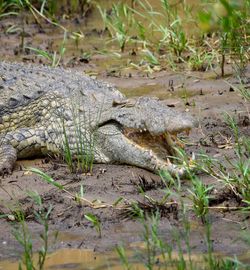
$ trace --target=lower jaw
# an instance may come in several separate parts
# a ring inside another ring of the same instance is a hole
[[[124,132],[124,135],[135,144],[147,150],[152,150],[156,156],[164,160],[166,160],[172,157],[174,157],[178,156],[177,152],[175,149],[175,145],[178,146],[176,142],[176,135],[172,135],[167,133],[159,135],[154,136],[152,135],[148,132],[136,132],[132,130],[127,130],[129,131]]]

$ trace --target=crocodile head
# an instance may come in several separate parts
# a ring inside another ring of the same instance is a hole
[[[176,111],[170,108],[157,98],[142,97],[137,99],[130,99],[114,100],[112,106],[109,111],[101,115],[99,124],[99,128],[104,134],[108,130],[113,131],[114,135],[108,137],[109,144],[112,148],[112,155],[117,161],[138,166],[154,171],[164,168],[166,168],[170,171],[176,167],[170,161],[171,157],[176,156],[175,145],[172,139],[179,133],[184,131],[188,132],[194,125],[194,121],[191,116]],[[101,136],[103,141],[108,140]],[[106,147],[104,142],[101,147]]]
[[[136,130],[148,131],[152,135],[161,135],[167,133],[176,134],[188,130],[192,128],[194,123],[192,118],[186,114],[180,113],[170,108],[157,98],[145,97],[140,97],[140,98],[131,100],[113,101],[113,107],[118,109],[113,109],[112,116],[112,120],[115,120],[123,126],[129,128],[133,128]]]

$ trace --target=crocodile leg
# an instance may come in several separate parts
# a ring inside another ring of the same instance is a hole
[[[47,153],[49,146],[52,150],[53,145],[47,145],[45,138],[45,133],[42,129],[21,128],[16,130],[7,132],[8,133],[0,138],[0,175],[9,174],[13,169],[17,158],[27,158],[35,156],[41,156]]]
[[[110,158],[110,160],[119,163],[129,164],[148,169],[148,170],[157,172],[162,169],[166,170],[172,175],[182,177],[185,173],[185,169],[177,167],[176,165],[171,163],[170,161],[166,161],[156,156],[156,155],[152,150],[148,150],[134,143],[127,138],[119,129],[119,127],[115,127],[115,125],[105,125],[105,128],[103,128],[103,132],[101,132],[98,141],[104,146],[103,149],[109,149],[105,152],[106,156]],[[108,131],[109,134],[107,134],[107,129]]]
[[[0,175],[10,174],[12,171],[16,161],[17,157],[17,152],[15,148],[11,145],[0,145]]]

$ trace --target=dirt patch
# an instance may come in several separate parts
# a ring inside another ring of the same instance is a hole
[[[73,194],[79,193],[82,185],[85,198],[90,201],[99,201],[106,205],[113,205],[119,198],[123,198],[123,203],[135,201],[140,201],[142,205],[148,203],[141,194],[139,186],[144,186],[145,194],[156,200],[164,195],[163,185],[160,177],[142,169],[119,165],[94,165],[93,175],[80,175],[70,174],[65,165],[48,159],[41,159],[30,161],[18,161],[13,174],[2,179],[0,183],[0,214],[10,214],[10,210],[18,202],[25,214],[29,228],[34,237],[33,245],[36,249],[40,245],[39,234],[43,228],[35,220],[33,212],[35,205],[27,196],[27,190],[37,191],[41,196],[46,208],[52,207],[49,223],[50,234],[52,240],[54,234],[59,231],[58,239],[50,245],[51,249],[68,248],[85,248],[106,252],[122,242],[126,244],[141,241],[142,226],[140,222],[126,216],[122,210],[107,206],[102,208],[95,209],[85,204],[80,204],[68,197],[66,193],[42,181],[40,177],[25,171],[24,167],[31,166],[41,169],[52,177]],[[104,58],[100,56],[88,61],[84,61],[74,55],[71,50],[67,56],[65,66],[82,71],[99,70],[98,78],[111,82],[129,96],[134,96],[147,94],[157,96],[164,100],[168,106],[174,107],[178,110],[187,111],[197,119],[198,127],[194,128],[189,137],[181,136],[188,140],[186,150],[189,155],[202,151],[223,162],[225,156],[232,158],[236,157],[233,150],[234,145],[233,134],[225,122],[223,114],[227,113],[235,117],[238,123],[241,135],[250,136],[249,119],[250,105],[245,102],[238,92],[234,91],[228,83],[236,83],[235,77],[230,76],[226,80],[215,78],[214,74],[202,73],[189,73],[175,74],[171,72],[163,71],[147,76],[143,73],[129,70],[123,73],[112,73],[100,68],[100,63],[108,60],[108,56]],[[212,238],[215,252],[226,254],[241,254],[250,249],[245,243],[239,240],[239,233],[249,227],[249,214],[243,214],[237,211],[224,211],[216,209],[211,211],[210,218],[212,225]],[[0,223],[0,259],[20,256],[22,249],[17,243],[11,233],[12,227],[10,220],[1,218]],[[0,34],[1,41],[0,54],[5,55],[4,59],[15,59],[37,63],[43,61],[33,55],[23,55],[18,52],[19,33],[8,36],[4,32]],[[178,210],[173,206],[164,210],[160,222],[160,234],[166,240],[171,240],[173,227],[182,227],[181,222],[178,217]],[[200,174],[199,177],[207,184],[213,184],[216,188],[217,192],[211,206],[230,205],[237,206],[240,202],[229,192],[220,189],[220,184],[210,176]],[[190,219],[193,220],[191,234],[191,248],[199,253],[206,252],[206,244],[204,238],[204,227],[190,211]],[[26,27],[29,34],[26,39],[29,44],[35,47],[38,42],[43,49],[50,49],[48,38],[54,28],[50,26],[33,39],[33,36],[39,32],[39,28],[31,23]],[[100,238],[91,224],[83,215],[93,213],[101,222],[102,237]],[[6,20],[1,23],[1,30],[6,30],[13,21]],[[190,185],[189,180],[182,180],[183,190],[187,190]],[[250,70],[248,66],[247,77],[249,78]],[[72,65],[72,59],[76,59]],[[187,197],[188,193],[182,195]]]
[[[85,205],[80,205],[58,189],[52,187],[34,175],[27,175],[17,168],[12,176],[2,180],[0,195],[1,199],[0,211],[7,214],[11,212],[7,209],[18,201],[21,208],[24,212],[30,229],[34,237],[34,247],[39,246],[38,236],[43,227],[35,222],[33,212],[35,208],[34,203],[27,195],[26,191],[30,190],[37,191],[43,199],[43,204],[45,208],[53,207],[49,223],[51,239],[54,239],[53,235],[56,231],[60,231],[56,243],[51,242],[51,248],[86,248],[98,251],[105,251],[111,249],[120,243],[130,244],[141,240],[142,225],[137,221],[124,216],[124,211],[109,207],[94,209]],[[121,197],[128,201],[138,201],[146,203],[139,191],[138,186],[142,176],[150,187],[146,194],[156,200],[164,196],[164,191],[159,177],[141,169],[125,166],[105,165],[96,165],[92,176],[77,176],[69,175],[67,169],[62,166],[55,170],[52,161],[44,167],[40,160],[29,165],[41,168],[51,175],[69,191],[75,194],[80,192],[80,185],[83,186],[85,198],[91,201],[98,200],[106,204],[112,204]],[[210,213],[214,230],[213,235],[215,253],[222,251],[226,254],[239,254],[247,250],[247,246],[234,241],[238,238],[238,233],[243,227],[247,217],[237,212],[221,211],[216,210]],[[0,219],[0,236],[1,247],[1,259],[8,257],[15,257],[20,255],[22,249],[14,240],[11,234],[11,221]],[[171,240],[171,228],[175,226],[179,227],[183,226],[178,219],[178,214],[174,208],[162,215],[160,226],[160,232],[166,240]],[[207,250],[204,240],[204,227],[193,216],[192,246],[198,252]],[[88,213],[94,213],[101,222],[102,230],[102,238],[100,238],[89,221],[83,217]],[[224,197],[219,203],[232,203],[232,196]],[[184,181],[183,185],[188,187],[189,183]],[[212,180],[204,178],[207,182]]]

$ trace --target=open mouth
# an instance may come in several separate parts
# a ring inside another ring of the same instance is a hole
[[[175,157],[177,156],[177,153],[175,149],[177,147],[181,147],[182,149],[184,145],[183,145],[177,137],[177,134],[171,134],[168,132],[158,135],[152,135],[149,131],[145,130],[141,130],[130,128],[126,128],[123,130],[123,134],[130,140],[134,143],[148,150],[152,150],[157,156],[165,160],[168,158]],[[188,129],[186,132],[188,133]]]

